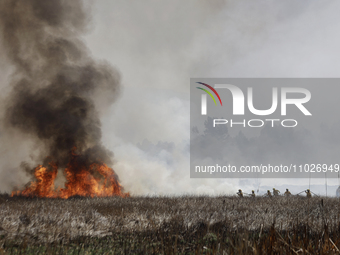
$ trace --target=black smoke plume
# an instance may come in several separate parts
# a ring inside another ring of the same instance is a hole
[[[120,77],[117,71],[104,62],[94,62],[80,36],[86,31],[89,20],[88,9],[81,0],[0,0],[0,14],[1,44],[4,48],[10,63],[15,69],[11,81],[12,91],[7,101],[5,116],[4,120],[7,126],[18,130],[42,141],[46,147],[41,151],[42,157],[46,159],[44,165],[49,161],[54,161],[60,169],[66,166],[74,153],[82,155],[76,159],[83,164],[88,164],[99,161],[110,165],[111,153],[101,145],[101,124],[95,102],[99,102],[101,106],[107,106],[114,101],[118,94],[120,85]]]

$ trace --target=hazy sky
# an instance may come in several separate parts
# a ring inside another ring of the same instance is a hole
[[[183,193],[212,192],[216,194],[224,192],[233,192],[240,186],[237,180],[197,180],[189,179],[188,161],[189,123],[189,78],[194,77],[338,77],[338,70],[340,66],[339,36],[340,18],[337,12],[340,3],[336,1],[308,2],[292,1],[126,1],[99,0],[93,3],[93,20],[92,29],[86,38],[87,44],[95,57],[106,59],[121,71],[124,88],[120,99],[103,118],[104,136],[103,142],[115,152],[116,170],[126,188],[134,193]],[[155,147],[159,141],[173,143],[174,147],[171,151],[164,149],[159,145],[158,153],[151,155],[146,148],[142,148],[135,145],[145,139],[152,142]]]

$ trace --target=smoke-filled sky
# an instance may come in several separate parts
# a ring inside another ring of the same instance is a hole
[[[340,18],[337,11],[340,3],[335,0],[318,1],[286,1],[270,0],[250,1],[242,0],[236,1],[178,0],[164,1],[148,0],[144,1],[116,0],[105,0],[93,1],[85,0],[85,4],[90,10],[92,18],[87,27],[87,34],[81,37],[94,59],[105,59],[120,72],[121,80],[121,92],[115,103],[101,115],[103,144],[114,153],[114,168],[126,190],[134,194],[235,193],[238,188],[249,190],[256,188],[256,184],[245,184],[244,180],[206,179],[189,179],[189,86],[191,77],[337,77],[340,66],[339,36]],[[33,141],[22,141],[21,135],[1,132],[1,191],[10,191],[13,185],[21,185],[28,180],[17,168],[21,161],[34,160],[31,153],[36,145]],[[12,70],[5,59],[0,59],[2,99],[9,93],[8,76]],[[274,180],[279,186],[281,180]],[[0,49],[1,55],[5,49]],[[21,144],[13,147],[12,144]]]

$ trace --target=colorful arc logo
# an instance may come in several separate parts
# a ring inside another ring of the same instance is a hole
[[[218,98],[220,102],[220,103],[222,107],[222,102],[220,97],[216,90],[211,86],[207,84],[201,82],[197,82],[197,83],[205,86],[210,89],[210,90],[214,92],[214,93]],[[216,105],[217,105],[216,101],[214,97],[211,92],[203,88],[199,87],[197,87],[197,88],[202,90],[206,92],[206,93],[210,95],[210,96],[213,100],[215,104]]]

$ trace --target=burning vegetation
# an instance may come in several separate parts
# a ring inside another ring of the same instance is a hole
[[[19,131],[40,146],[39,155],[35,165],[22,164],[24,168],[32,177],[32,181],[23,191],[15,190],[12,195],[67,198],[74,195],[85,196],[127,196],[118,181],[118,177],[110,166],[112,162],[112,153],[101,144],[101,132],[100,113],[111,105],[119,94],[120,82],[120,74],[106,62],[97,62],[92,59],[81,37],[86,30],[89,15],[82,1],[78,0],[67,1],[59,0],[29,0],[25,1],[15,0],[2,0],[0,4],[0,16],[1,44],[7,54],[8,61],[13,67],[10,84],[13,90],[7,99],[4,117],[5,127]],[[65,188],[54,188],[57,174],[62,174],[66,177]]]
[[[117,177],[114,173],[113,169],[108,167],[105,163],[93,163],[88,166],[76,161],[80,155],[73,154],[71,161],[64,171],[67,180],[65,184],[65,188],[60,188],[56,189],[54,184],[58,171],[57,163],[51,162],[49,168],[39,165],[34,170],[34,175],[37,180],[33,182],[22,191],[13,191],[11,196],[20,195],[31,197],[66,198],[73,196],[104,197],[116,195],[124,197],[130,195],[127,193],[123,193],[122,187],[117,180]]]

